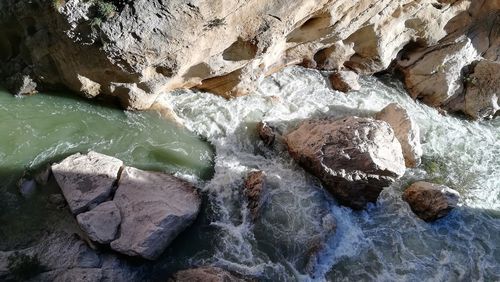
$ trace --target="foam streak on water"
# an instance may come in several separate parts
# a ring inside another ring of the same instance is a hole
[[[209,94],[182,91],[163,96],[161,101],[172,107],[182,122],[190,129],[203,136],[214,145],[217,153],[214,178],[203,185],[203,189],[212,193],[220,211],[213,225],[220,230],[220,242],[213,263],[266,280],[401,281],[431,280],[436,281],[477,280],[496,281],[500,280],[500,221],[498,211],[500,207],[500,161],[500,121],[474,122],[440,115],[436,110],[414,101],[403,91],[400,84],[387,79],[366,78],[362,80],[363,91],[346,95],[329,89],[326,81],[320,72],[293,67],[260,81],[256,93],[229,101]],[[371,116],[391,102],[398,102],[406,108],[421,127],[425,162],[420,168],[408,170],[403,178],[383,192],[377,204],[362,212],[355,212],[338,206],[330,196],[323,192],[320,183],[295,164],[284,150],[273,151],[266,148],[258,139],[255,132],[255,124],[262,120],[269,121],[285,132],[302,120],[310,117],[331,116],[340,117],[348,115]],[[430,225],[417,219],[401,199],[402,190],[413,180],[431,179],[448,185],[460,191],[463,196],[461,206],[444,219]],[[240,193],[245,175],[254,168],[266,171],[270,184],[270,200],[260,221],[253,225],[246,220],[245,201]],[[306,273],[307,257],[318,240],[327,243],[317,256],[318,261],[311,273]],[[337,218],[338,231],[334,236],[326,234],[321,225],[321,218],[330,212]]]

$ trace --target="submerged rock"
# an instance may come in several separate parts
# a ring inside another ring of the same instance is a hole
[[[24,179],[24,178],[19,180],[19,191],[23,197],[28,198],[30,198],[36,192],[37,186],[36,181],[32,179]]]
[[[375,202],[383,188],[390,185],[394,180],[402,176],[405,171],[405,166],[401,146],[394,133],[393,129],[385,122],[366,118],[349,117],[335,120],[330,119],[308,120],[302,123],[297,129],[286,136],[286,142],[291,156],[305,169],[320,179],[325,187],[329,191],[338,199],[341,204],[357,209],[362,209],[369,202]]]
[[[248,209],[250,210],[252,221],[256,221],[260,215],[262,211],[263,206],[267,199],[267,190],[266,177],[264,171],[253,171],[248,174],[244,186],[244,194],[246,195],[248,202]]]
[[[357,91],[361,89],[361,87],[359,84],[359,75],[352,71],[345,70],[343,71],[336,71],[329,75],[329,81],[330,81],[333,88],[334,89],[346,93],[352,91]]]
[[[397,138],[401,145],[406,167],[416,167],[420,165],[423,152],[420,141],[420,130],[418,125],[409,115],[407,111],[403,107],[396,103],[391,103],[376,115],[376,119],[385,121],[391,125]]]
[[[235,276],[227,271],[217,267],[201,267],[197,268],[189,269],[176,272],[169,280],[169,282],[241,282],[248,281]]]
[[[74,214],[78,214],[87,210],[93,205],[97,205],[107,200],[110,196],[118,176],[119,172],[123,165],[122,161],[115,158],[91,151],[86,156],[79,153],[72,155],[65,159],[61,163],[52,165],[52,171],[68,203],[71,210]]]
[[[119,209],[116,206],[112,200],[99,205],[90,211],[77,215],[77,221],[82,229],[89,237],[92,240],[102,244],[106,244],[116,239],[118,232],[118,228],[121,221],[121,217]]]
[[[260,138],[264,143],[266,146],[270,146],[274,144],[276,137],[276,133],[275,131],[268,123],[264,122],[260,122],[257,126],[257,130]]]
[[[445,216],[454,208],[456,207],[460,196],[458,192],[443,185],[440,185],[421,181],[413,184],[404,191],[403,198],[409,204],[412,210],[417,216],[426,221],[432,221]]]
[[[194,221],[199,211],[201,200],[195,189],[188,183],[168,174],[144,171],[127,166],[123,171],[113,202],[119,207],[122,218],[119,237],[110,243],[111,248],[121,253],[132,256],[139,256],[152,260],[157,259],[174,238]]]

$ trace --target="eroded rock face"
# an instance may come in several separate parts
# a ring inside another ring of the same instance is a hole
[[[433,44],[446,35],[445,27],[449,21],[466,10],[473,1],[461,0],[435,5],[435,1],[393,0],[370,1],[292,0],[287,2],[255,0],[243,2],[235,0],[218,1],[204,0],[187,3],[180,0],[156,2],[145,0],[121,1],[114,12],[103,15],[96,14],[93,1],[67,0],[55,7],[42,0],[25,1],[5,0],[0,2],[0,22],[4,28],[0,30],[4,35],[0,41],[0,77],[4,80],[17,73],[31,76],[39,86],[56,88],[62,85],[87,97],[105,94],[118,97],[124,107],[141,110],[150,107],[159,94],[170,89],[196,87],[230,97],[245,94],[252,90],[256,78],[276,72],[285,66],[309,61],[310,65],[329,70],[340,69],[345,65],[359,73],[373,73],[385,69],[408,42],[415,41]]]
[[[121,253],[132,256],[140,256],[147,259],[154,260],[160,255],[175,237],[194,221],[199,211],[201,200],[194,188],[188,183],[168,174],[144,171],[126,166],[122,173],[117,191],[113,200],[119,209],[122,216],[119,237],[110,244],[111,248]]]
[[[52,165],[52,172],[64,195],[72,212],[78,214],[87,210],[92,206],[97,205],[107,200],[111,195],[114,185],[117,180],[119,172],[123,165],[122,161],[115,158],[91,151],[88,154],[84,155],[78,153],[70,156],[58,164]]]
[[[223,282],[242,282],[247,281],[237,277],[227,271],[217,267],[201,267],[179,271],[173,275],[173,277],[169,279],[169,282]]]
[[[456,207],[460,196],[458,192],[443,185],[440,185],[421,181],[413,184],[404,191],[403,198],[409,204],[412,210],[417,216],[426,221],[432,221],[445,216],[454,208]]]
[[[389,185],[397,178],[401,177],[405,171],[405,166],[401,146],[389,124],[383,121],[379,121],[367,118],[348,117],[343,119],[333,120],[326,119],[320,120],[309,120],[302,123],[297,129],[286,136],[286,142],[291,156],[305,169],[320,179],[328,190],[343,204],[356,209],[361,209],[369,202],[375,202],[383,188]]]
[[[253,171],[248,174],[246,180],[244,184],[244,194],[246,195],[248,202],[248,206],[247,206],[250,211],[252,220],[256,221],[260,215],[262,211],[263,206],[267,199],[267,190],[266,177],[264,171]]]
[[[355,72],[351,71],[336,71],[329,75],[329,79],[331,83],[333,89],[343,92],[356,91],[361,89],[361,87],[358,82],[359,78],[359,77]]]
[[[498,53],[500,46],[500,1],[474,1],[468,13],[462,14],[449,24],[450,34],[445,37],[437,44],[407,52],[397,61],[398,65],[404,76],[405,85],[413,98],[420,99],[427,104],[456,112],[463,112],[476,119],[493,117],[498,109],[498,64],[500,60]]]
[[[408,113],[403,107],[396,103],[391,103],[376,115],[376,119],[385,121],[392,127],[397,138],[401,145],[406,167],[416,167],[420,165],[423,152],[420,141],[420,130],[418,124],[410,117]]]
[[[480,60],[474,67],[472,72],[466,78],[466,89],[463,106],[463,111],[470,116],[476,119],[493,118],[500,109],[499,103],[500,99],[500,60],[497,62],[486,60]]]
[[[91,240],[98,242],[102,244],[106,244],[116,239],[118,232],[118,228],[121,221],[121,217],[119,209],[116,206],[112,200],[101,204],[89,211],[78,215],[77,220],[83,231],[88,235]]]

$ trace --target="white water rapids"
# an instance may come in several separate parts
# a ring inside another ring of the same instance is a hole
[[[321,72],[295,67],[291,67],[260,81],[257,90],[249,96],[228,100],[212,95],[185,90],[162,96],[163,102],[171,106],[183,124],[212,143],[216,150],[215,175],[210,181],[198,183],[199,187],[210,193],[217,219],[209,225],[217,229],[215,253],[206,259],[193,259],[192,264],[210,263],[252,276],[259,280],[278,281],[310,280],[319,281],[500,281],[500,160],[500,120],[473,122],[460,118],[440,115],[436,110],[413,100],[405,92],[400,83],[387,78],[362,78],[362,91],[345,94],[331,90]],[[267,121],[285,132],[303,119],[324,116],[372,116],[392,101],[405,107],[420,126],[424,153],[423,163],[419,168],[409,169],[403,178],[384,190],[377,203],[358,213],[338,205],[321,187],[319,182],[296,165],[284,150],[270,150],[258,138],[255,128],[258,121]],[[433,223],[426,223],[416,218],[401,197],[402,191],[413,181],[423,179],[438,181],[458,190],[462,196],[459,207],[445,218]],[[255,169],[264,170],[269,182],[270,198],[260,220],[253,224],[246,219],[246,204],[241,192],[245,175]],[[335,235],[325,232],[322,221],[328,213],[336,217],[337,227]],[[312,254],[317,261],[306,272],[307,256]],[[317,253],[310,251],[315,244],[322,246]]]

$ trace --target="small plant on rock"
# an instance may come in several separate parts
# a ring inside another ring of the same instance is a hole
[[[212,29],[218,27],[225,25],[226,25],[225,19],[221,18],[216,18],[212,20],[211,20],[207,23],[204,26],[206,31],[207,30]]]

